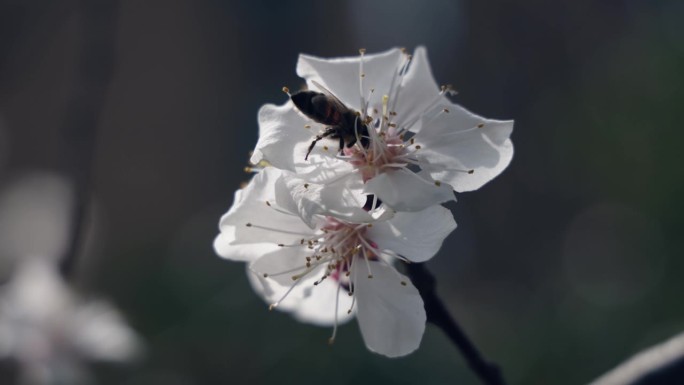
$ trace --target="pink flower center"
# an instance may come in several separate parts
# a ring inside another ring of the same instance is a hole
[[[409,153],[408,149],[401,135],[391,134],[389,131],[371,133],[368,149],[358,145],[343,150],[344,155],[348,157],[347,161],[360,170],[362,177],[365,182],[382,173],[394,169],[405,168],[408,164],[406,157]]]

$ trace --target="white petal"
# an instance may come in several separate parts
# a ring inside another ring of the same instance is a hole
[[[424,120],[422,130],[415,137],[417,143],[423,146],[419,154],[435,166],[425,168],[433,178],[448,183],[458,192],[471,191],[479,188],[502,172],[509,164],[513,155],[513,145],[509,138],[513,128],[513,121],[506,121],[488,120],[473,114],[457,105],[448,105],[449,113],[443,113],[431,120],[428,116]],[[472,174],[463,171],[468,170],[475,170]],[[483,124],[482,128],[478,128],[479,124]]]
[[[422,172],[417,173],[404,169],[399,169],[380,174],[366,182],[365,188],[365,192],[375,194],[387,205],[398,211],[419,211],[433,205],[443,203],[455,199],[454,195],[451,188],[445,184],[436,185],[429,175]]]
[[[366,196],[363,192],[363,182],[359,173],[353,173],[327,184],[308,183],[301,179],[292,176],[284,175],[281,179],[292,197],[296,205],[295,209],[299,212],[301,218],[312,228],[316,225],[316,215],[333,216],[339,219],[354,223],[371,222],[373,219],[371,215],[363,209],[366,202]]]
[[[346,162],[336,158],[339,145],[339,141],[326,139],[319,142],[314,148],[307,161],[305,157],[309,147],[317,134],[323,132],[323,126],[319,124],[309,121],[297,111],[290,100],[286,104],[279,106],[268,104],[263,106],[258,113],[260,132],[259,139],[250,160],[254,165],[264,160],[277,168],[293,172],[309,181],[321,183],[336,179],[353,171],[353,167]]]
[[[400,126],[413,120],[426,111],[430,105],[435,103],[438,100],[447,100],[444,96],[439,97],[440,88],[434,79],[427,57],[427,53],[425,47],[418,47],[415,52],[410,66],[408,72],[403,77],[399,91],[398,98],[392,100],[393,94],[391,97],[392,108],[397,114],[395,119]],[[417,131],[418,127],[413,127],[411,131]]]
[[[371,267],[373,278],[367,278],[365,274],[355,274],[354,286],[357,305],[357,316],[361,332],[368,349],[377,353],[390,357],[397,357],[407,355],[418,348],[425,328],[426,316],[422,299],[418,291],[406,277],[399,275],[388,266],[379,262],[371,262]],[[407,283],[405,287],[401,284],[402,280]]]
[[[224,258],[241,261],[250,261],[261,256],[266,252],[276,250],[278,244],[292,244],[297,243],[303,238],[313,234],[312,230],[306,225],[296,213],[289,213],[283,210],[277,210],[274,206],[276,200],[275,182],[283,172],[269,167],[256,175],[242,193],[236,194],[236,200],[230,210],[221,218],[220,225],[221,232],[214,242],[214,246],[217,253]]]
[[[310,130],[305,128],[307,120],[294,110],[293,102],[289,101],[283,105],[279,106],[268,104],[262,106],[258,113],[259,133],[259,138],[251,159],[252,164],[256,164],[263,160],[267,161],[278,168],[295,172],[295,161],[304,159],[305,153],[302,153],[300,158],[293,150],[298,143],[309,142],[314,138]]]
[[[110,361],[124,361],[136,358],[143,351],[136,335],[127,325],[117,310],[107,303],[97,301],[79,307],[73,315],[71,330],[73,342],[84,356],[92,359]]]
[[[312,80],[320,83],[342,101],[346,105],[357,110],[361,110],[360,74],[359,70],[360,56],[330,59],[325,59],[307,55],[300,55],[297,64],[297,74],[306,79],[310,89],[318,91]],[[382,96],[388,93],[394,76],[403,61],[402,51],[396,48],[379,54],[365,55],[363,67],[365,76],[363,77],[364,95],[365,98],[370,89],[374,89],[373,96],[379,100]]]
[[[437,205],[418,212],[399,212],[390,221],[374,223],[373,227],[369,228],[366,233],[367,237],[377,244],[380,249],[390,250],[414,262],[423,262],[428,260],[438,252],[444,239],[457,227],[450,210]]]
[[[268,276],[269,279],[285,286],[289,286],[295,282],[293,277],[306,271],[306,257],[314,254],[304,246],[297,246],[295,247],[282,247],[277,250],[262,256],[249,265],[252,271],[263,277]],[[324,269],[323,264],[307,275],[307,278],[315,275],[319,277],[323,274],[318,274],[318,270]]]
[[[312,277],[303,281],[294,288],[288,295],[276,308],[281,311],[292,312],[294,317],[300,321],[321,326],[329,326],[335,323],[335,303],[338,292],[338,286],[337,282],[329,278],[314,287],[313,282],[320,277]],[[290,286],[283,286],[248,270],[248,277],[255,291],[269,304],[279,300],[288,290]],[[354,311],[347,313],[351,306],[352,299],[343,288],[339,292],[339,298],[337,314],[338,323],[342,324],[354,317]]]

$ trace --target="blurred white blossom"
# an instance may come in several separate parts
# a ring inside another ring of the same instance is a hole
[[[141,346],[136,335],[126,324],[116,309],[109,304],[100,300],[84,301],[76,297],[67,286],[52,263],[44,258],[24,258],[10,282],[5,285],[0,293],[0,357],[14,359],[20,366],[22,384],[32,385],[51,384],[73,384],[88,383],[89,377],[82,361],[98,361],[121,362],[136,358],[141,352]]]
[[[30,172],[11,178],[9,183],[3,185],[0,194],[0,263],[15,261],[28,255],[36,255],[56,261],[65,251],[69,235],[71,210],[73,206],[73,189],[66,179],[56,174],[45,172]]]

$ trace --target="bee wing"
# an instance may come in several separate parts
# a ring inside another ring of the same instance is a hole
[[[320,90],[331,99],[331,102],[339,109],[337,110],[345,111],[350,109],[330,91],[315,80],[312,80],[312,83]]]

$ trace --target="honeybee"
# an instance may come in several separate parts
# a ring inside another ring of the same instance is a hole
[[[321,134],[317,135],[311,143],[305,156],[306,160],[318,141],[328,137],[332,139],[339,139],[339,151],[342,152],[345,147],[349,148],[353,146],[359,141],[364,148],[368,147],[369,143],[368,128],[360,113],[344,105],[340,100],[324,87],[313,80],[314,85],[324,92],[307,90],[289,94],[290,98],[299,111],[312,120],[326,126],[325,131]]]

